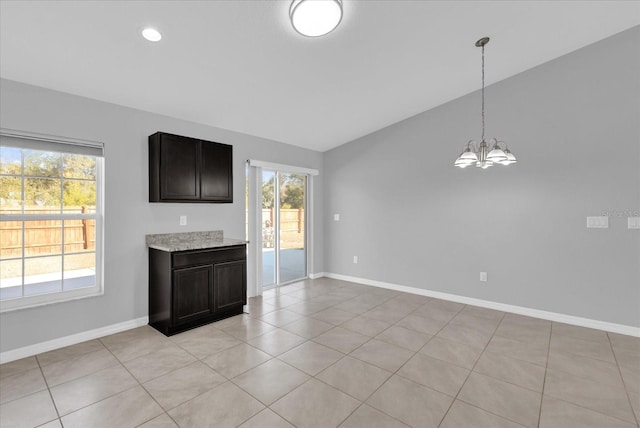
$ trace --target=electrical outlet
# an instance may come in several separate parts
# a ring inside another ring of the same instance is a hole
[[[628,217],[628,229],[640,229],[640,217]]]
[[[480,281],[483,282],[487,282],[488,280],[488,276],[487,272],[480,272]]]
[[[340,214],[334,214],[333,217],[334,221],[339,221],[340,219]]]
[[[356,264],[358,263],[358,256],[353,256],[353,263]]]
[[[179,225],[182,226],[186,226],[187,224],[187,216],[185,215],[181,215],[179,219]]]

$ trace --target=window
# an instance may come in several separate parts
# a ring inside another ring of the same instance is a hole
[[[77,298],[102,293],[102,224],[103,144],[80,141],[63,141],[57,138],[2,130],[0,134],[0,310],[4,311]]]

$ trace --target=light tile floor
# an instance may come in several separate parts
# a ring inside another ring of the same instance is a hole
[[[150,327],[142,327],[10,363],[0,366],[0,427],[217,427],[293,427],[500,427],[637,427],[640,416],[640,339],[414,295],[324,278],[304,281],[266,292],[263,297],[250,299],[248,313],[167,338]]]

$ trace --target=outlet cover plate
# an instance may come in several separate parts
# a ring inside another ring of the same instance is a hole
[[[587,228],[608,228],[609,218],[608,216],[591,216],[587,217]]]

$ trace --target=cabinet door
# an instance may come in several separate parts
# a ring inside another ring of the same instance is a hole
[[[198,140],[166,134],[161,136],[160,149],[160,198],[163,200],[192,200],[200,198],[200,164],[199,159],[200,153],[200,143]]]
[[[214,303],[213,300],[213,265],[206,265],[173,270],[173,308],[172,315],[174,324],[178,324],[190,321],[197,318],[209,315],[213,312]]]
[[[203,141],[201,148],[202,159],[201,160],[201,199],[220,202],[233,202],[232,158],[232,146],[224,144]]]
[[[243,259],[238,261],[234,261],[222,263],[218,263],[214,265],[215,310],[223,310],[235,306],[246,304],[246,264]]]

